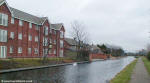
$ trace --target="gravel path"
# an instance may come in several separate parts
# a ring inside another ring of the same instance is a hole
[[[139,58],[134,70],[133,71],[133,72],[130,83],[150,83],[150,76],[147,71],[142,60],[140,59],[142,58]]]

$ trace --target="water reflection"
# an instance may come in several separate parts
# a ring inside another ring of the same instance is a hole
[[[128,64],[135,59],[132,57],[127,57],[125,58],[120,59],[116,60],[113,60],[101,61],[90,63],[83,64],[79,64],[76,66],[70,65],[66,66],[56,67],[41,69],[26,71],[17,72],[2,74],[0,74],[0,80],[33,80],[34,83],[104,83],[107,81],[105,80],[110,80],[112,78],[119,72]]]

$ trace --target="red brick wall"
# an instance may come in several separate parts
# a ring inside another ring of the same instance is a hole
[[[11,14],[8,8],[5,3],[4,4],[0,6],[0,12],[8,15],[8,19],[9,23],[8,21],[8,26],[4,27],[6,26],[1,26],[0,24],[0,29],[5,30],[7,30],[8,36],[9,37],[10,36],[10,32],[11,30],[15,30],[12,26],[11,28],[10,22],[11,18]],[[8,49],[8,48],[10,44],[15,44],[15,41],[10,41],[12,42],[0,42],[0,46],[7,46],[7,49]],[[7,54],[7,56],[9,56],[11,55]],[[10,51],[8,50],[7,51],[7,53]]]
[[[112,55],[102,54],[90,54],[89,58],[91,62],[92,60],[93,59],[106,59],[110,57]]]

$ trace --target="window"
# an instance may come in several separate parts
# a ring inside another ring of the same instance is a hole
[[[63,50],[60,50],[60,57],[63,57]]]
[[[38,36],[35,36],[35,42],[38,42]]]
[[[0,25],[7,26],[8,26],[8,15],[6,14],[0,13]]]
[[[21,20],[19,20],[19,26],[23,26],[23,21]]]
[[[56,54],[56,50],[54,50],[54,54]]]
[[[36,25],[35,30],[39,30],[40,27],[38,26],[40,25]]]
[[[18,49],[18,53],[22,53],[22,47],[19,47]]]
[[[32,53],[32,49],[30,48],[28,48],[28,54],[31,54]]]
[[[7,31],[5,30],[1,30],[0,28],[0,42],[7,42]]]
[[[64,44],[63,40],[60,40],[60,48],[63,48],[63,44]]]
[[[44,56],[46,54],[48,54],[48,49],[46,47],[44,50],[43,48],[43,52]]]
[[[46,25],[44,28],[44,34],[47,35],[48,35],[48,27]]]
[[[54,40],[54,44],[56,44],[56,40]]]
[[[22,40],[22,33],[19,33],[18,35],[18,39]]]
[[[14,18],[11,18],[11,24],[14,24]]]
[[[7,54],[7,47],[5,46],[0,46],[0,58],[6,58]]]
[[[31,41],[32,41],[32,35],[29,35],[28,40]]]
[[[13,53],[13,46],[10,46],[10,53]]]
[[[60,31],[60,38],[63,38],[63,31]]]
[[[14,39],[14,32],[10,32],[10,38]]]
[[[32,26],[32,23],[29,23],[29,27],[31,30]]]
[[[34,54],[38,54],[38,49],[36,48],[34,48]]]
[[[44,36],[43,41],[43,46],[48,46],[48,38],[45,38]]]

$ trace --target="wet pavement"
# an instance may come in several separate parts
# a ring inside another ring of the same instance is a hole
[[[144,65],[144,62],[140,59],[142,58],[139,58],[134,70],[133,71],[133,72],[130,83],[150,83],[150,76],[147,71]]]

